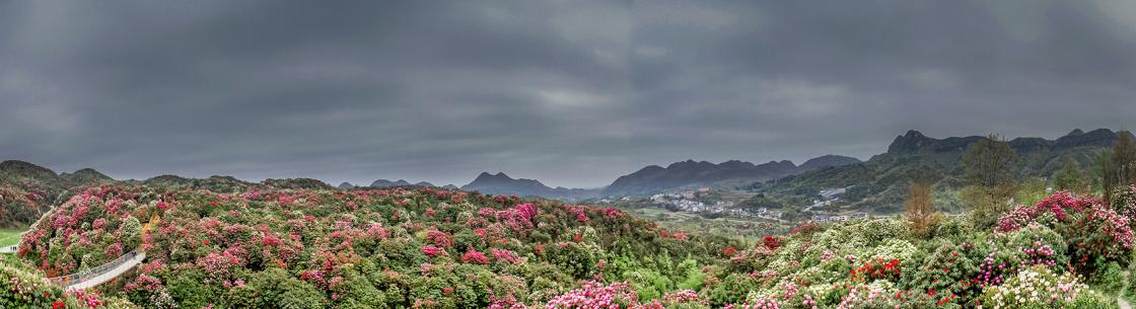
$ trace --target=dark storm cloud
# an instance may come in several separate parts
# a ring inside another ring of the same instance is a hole
[[[933,136],[996,133],[1053,137],[1073,128],[1130,127],[1136,106],[1136,6],[1124,1],[1039,2],[943,1],[667,1],[553,2],[385,1],[310,3],[282,1],[88,2],[0,1],[0,158],[19,158],[65,171],[91,166],[117,177],[143,178],[164,173],[198,176],[229,174],[244,178],[304,176],[366,183],[379,177],[463,184],[483,169],[536,178],[553,185],[598,186],[643,166],[687,159],[800,160],[827,152],[865,157],[882,151],[893,136],[913,127]]]

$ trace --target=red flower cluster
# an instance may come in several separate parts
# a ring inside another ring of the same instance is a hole
[[[730,246],[728,246],[721,249],[721,253],[723,256],[730,257],[734,256],[738,251],[736,247]]]
[[[869,260],[859,267],[850,271],[851,280],[859,282],[869,282],[880,279],[887,279],[894,282],[900,278],[901,270],[900,260],[894,258],[886,262],[881,258],[874,260]]]
[[[770,250],[774,250],[778,249],[781,245],[780,241],[777,237],[770,235],[765,235],[763,238],[762,242],[765,247],[766,248]]]

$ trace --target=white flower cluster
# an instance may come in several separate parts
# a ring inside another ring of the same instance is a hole
[[[985,291],[983,298],[983,305],[987,308],[1015,308],[1037,306],[1059,306],[1064,303],[1073,302],[1082,291],[1088,289],[1087,285],[1078,282],[1076,278],[1070,273],[1059,275],[1055,274],[1047,268],[1040,266],[1020,270],[1016,276],[1002,285],[989,288]]]

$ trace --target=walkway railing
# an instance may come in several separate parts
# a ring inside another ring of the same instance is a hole
[[[18,252],[19,243],[15,244],[17,245],[13,245],[4,247],[0,247],[0,254],[14,254]],[[21,239],[22,241],[22,237],[32,229],[30,227],[29,229],[22,232],[15,236],[17,239]]]
[[[67,275],[47,279],[53,283],[64,287],[67,289],[84,289],[96,286],[103,283],[114,279],[133,268],[142,263],[146,256],[145,252],[140,249],[136,249],[122,255],[115,259],[98,266]],[[155,212],[148,223],[143,226],[142,234],[147,234],[158,224],[160,218]],[[54,206],[48,213],[41,216],[29,229],[29,231],[36,229],[47,218],[51,212],[57,210]],[[57,206],[59,201],[66,192],[64,192],[57,197]]]
[[[95,267],[71,274],[47,279],[56,284],[67,288],[78,287],[86,288],[97,285],[114,278],[141,263],[145,258],[145,253],[140,250],[135,250],[125,254],[111,261]]]

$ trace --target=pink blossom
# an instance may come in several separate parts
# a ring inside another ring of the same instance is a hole
[[[421,252],[431,257],[436,257],[440,255],[444,255],[446,254],[444,249],[442,248],[437,247],[433,245],[426,245],[421,248]]]
[[[482,264],[488,264],[488,258],[481,252],[475,250],[471,248],[466,253],[462,255],[461,259],[463,263]]]
[[[519,258],[516,253],[510,250],[504,249],[491,248],[490,250],[495,260],[512,264],[516,264],[520,262]]]
[[[164,211],[169,209],[173,207],[172,206],[171,204],[164,201],[158,201],[157,205],[157,208]]]
[[[637,296],[635,291],[625,282],[615,283],[605,286],[596,281],[590,281],[583,284],[581,288],[570,291],[554,298],[547,303],[545,307],[548,309],[567,308],[607,308],[616,309],[620,308],[620,304],[633,304],[637,302]]]
[[[431,242],[436,246],[444,248],[448,248],[453,246],[453,241],[452,237],[448,234],[444,232],[436,230],[431,230],[427,232],[426,239]]]

